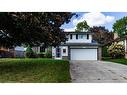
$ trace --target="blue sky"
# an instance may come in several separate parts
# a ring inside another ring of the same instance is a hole
[[[92,27],[93,26],[104,26],[111,31],[112,29],[113,23],[117,22],[115,21],[122,18],[125,16],[127,16],[127,12],[91,12],[93,13],[87,12],[77,12],[75,13],[79,15],[78,16],[77,18],[74,16],[72,17],[71,22],[70,22],[67,24],[62,25],[62,28],[66,31],[73,31],[75,28],[78,22],[80,22],[86,20],[88,24],[88,25]]]

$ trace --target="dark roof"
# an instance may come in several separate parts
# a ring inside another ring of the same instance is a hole
[[[63,46],[101,46],[97,43],[62,43],[64,44],[60,44]]]
[[[72,34],[93,34],[95,33],[88,31],[90,32],[78,32],[72,31],[70,32],[65,32],[63,33]]]

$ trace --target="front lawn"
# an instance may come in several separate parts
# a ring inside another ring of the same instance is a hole
[[[127,59],[122,58],[120,59],[113,59],[109,57],[106,57],[102,59],[105,61],[109,61],[122,64],[127,65]]]
[[[9,82],[13,83],[17,82],[30,83],[61,83],[70,82],[71,77],[70,79],[69,66],[69,62],[64,60],[60,60],[46,59],[37,58],[35,59],[0,59],[0,82]]]

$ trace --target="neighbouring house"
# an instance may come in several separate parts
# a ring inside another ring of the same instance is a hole
[[[18,58],[22,58],[25,57],[25,48],[22,46],[16,46],[14,49],[14,56]]]
[[[0,50],[0,58],[8,58],[17,57],[22,58],[20,57],[25,57],[25,51],[23,46],[19,47],[20,46],[17,46],[13,48],[9,48],[3,47],[1,45]]]
[[[10,58],[14,57],[14,48],[8,48],[1,46],[0,49],[0,58]]]
[[[44,52],[45,52],[47,48],[41,47],[32,47],[32,50],[37,53]]]
[[[64,43],[60,43],[62,44],[56,47],[52,47],[52,57],[55,59],[61,59],[76,60],[101,60],[101,47],[97,42],[92,39],[92,37],[93,33],[91,32],[64,32],[68,35],[65,36],[69,39]]]

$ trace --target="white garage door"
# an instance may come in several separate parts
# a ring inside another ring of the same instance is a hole
[[[97,60],[97,49],[72,49],[70,50],[71,56],[71,58],[70,56],[71,60]]]

